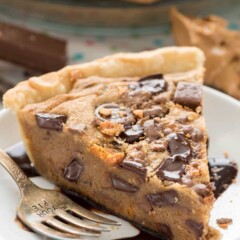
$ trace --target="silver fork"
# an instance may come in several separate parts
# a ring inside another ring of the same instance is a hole
[[[17,215],[22,222],[35,232],[48,237],[56,239],[86,239],[86,237],[99,237],[102,231],[110,231],[110,229],[99,224],[120,225],[118,222],[99,216],[75,203],[58,191],[52,190],[42,189],[32,183],[29,179],[12,159],[4,152],[0,149],[0,162],[11,175],[16,182],[21,192],[22,197],[19,205],[17,209]]]

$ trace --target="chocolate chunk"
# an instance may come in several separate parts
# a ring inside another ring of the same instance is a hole
[[[37,122],[38,126],[41,128],[49,129],[53,130],[62,131],[63,127],[63,123],[66,123],[67,119],[67,116],[63,115],[47,113],[39,113],[35,115]]]
[[[200,239],[203,234],[203,224],[198,222],[195,220],[194,220],[188,219],[190,220],[186,220],[186,225],[195,232],[196,238],[197,240]]]
[[[145,175],[147,171],[145,166],[143,162],[133,160],[125,159],[124,159],[122,163],[121,162],[120,166],[133,172],[141,175]]]
[[[108,104],[103,104],[97,107],[95,111],[95,116],[96,114],[97,118],[103,121],[111,121],[111,122],[123,124],[128,125],[134,123],[135,121],[134,115],[132,114],[130,109],[125,107],[122,107],[116,104],[112,103],[106,103]]]
[[[157,207],[171,206],[175,205],[178,201],[179,200],[177,192],[174,190],[167,190],[169,191],[165,191],[154,194],[147,194],[146,197],[149,202],[154,205],[159,206]]]
[[[181,105],[186,106],[193,109],[201,105],[202,93],[201,85],[197,83],[183,82],[179,82],[176,89],[174,96],[174,102]]]
[[[174,161],[178,159],[185,162],[189,162],[191,160],[192,156],[192,150],[188,140],[187,140],[183,134],[175,133],[173,133],[169,135],[169,143],[168,147],[170,154]]]
[[[169,158],[164,160],[158,169],[156,173],[157,177],[161,179],[162,180],[176,181],[180,181],[182,176],[185,172],[185,165],[183,161],[179,160],[175,160],[171,158]]]
[[[138,187],[134,186],[128,182],[122,179],[121,179],[115,175],[113,174],[111,174],[111,180],[114,188],[120,191],[128,192],[133,193],[137,192],[139,189]]]
[[[124,139],[127,143],[133,143],[140,140],[140,139],[143,135],[144,132],[143,131],[142,127],[139,125],[137,124],[130,127],[130,128],[120,134],[120,137]]]
[[[149,120],[145,121],[143,126],[144,128],[144,133],[147,138],[149,138],[150,142],[151,141],[157,140],[160,136],[160,133],[159,132],[161,128],[159,124],[153,122],[155,121],[151,119],[152,120]]]
[[[158,75],[153,75],[142,78],[136,83],[130,84],[129,87],[131,90],[136,91],[142,91],[149,92],[153,94],[156,94],[164,92],[167,90],[167,82],[164,80],[162,75],[160,74],[156,74]]]
[[[58,70],[66,65],[66,41],[53,37],[47,36],[46,34],[38,33],[29,29],[26,29],[22,27],[12,25],[8,23],[0,22],[0,58],[7,61],[21,65],[28,68],[45,72],[49,72]]]
[[[143,115],[144,117],[148,116],[152,118],[157,117],[162,117],[164,116],[163,109],[159,106],[154,106],[150,109],[146,109],[143,111]]]
[[[64,174],[63,174],[66,179],[72,182],[76,182],[80,177],[84,169],[84,166],[79,163],[76,159],[73,159],[70,163],[64,170]]]
[[[158,229],[158,230],[164,238],[168,240],[172,240],[174,239],[173,234],[170,227],[168,225],[164,224],[159,224]]]
[[[237,165],[229,160],[229,159],[222,156],[223,157],[218,157],[210,158],[208,159],[210,174],[211,181],[214,182],[215,187],[214,194],[216,198],[220,196],[222,192],[224,192],[236,177],[237,175],[238,170]]]

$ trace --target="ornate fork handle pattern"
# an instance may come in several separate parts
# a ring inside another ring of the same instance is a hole
[[[17,184],[22,194],[26,188],[26,187],[34,185],[33,184],[28,178],[25,174],[18,166],[6,153],[1,150],[0,151],[0,163],[11,175]]]

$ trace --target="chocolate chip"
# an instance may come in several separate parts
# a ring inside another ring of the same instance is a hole
[[[82,173],[84,169],[84,166],[79,163],[76,159],[73,159],[70,163],[64,170],[64,177],[68,180],[72,182],[76,182],[80,177],[80,176]]]
[[[80,134],[84,133],[85,129],[86,129],[86,125],[84,124],[75,124],[77,125],[73,125],[68,127],[68,131],[73,134]]]
[[[214,194],[216,198],[220,196],[222,192],[224,192],[231,183],[236,178],[238,170],[237,165],[229,160],[229,159],[222,156],[223,157],[219,157],[209,158],[208,161],[211,181],[214,182],[215,187]]]
[[[198,222],[199,221],[188,219],[190,220],[186,220],[186,225],[195,232],[195,235],[197,240],[200,239],[203,234],[203,228],[204,228],[203,224]]]
[[[201,85],[197,83],[183,82],[179,82],[176,89],[174,96],[174,102],[187,107],[194,109],[199,106],[201,105],[202,93]]]
[[[157,177],[161,179],[162,180],[176,181],[180,181],[180,180],[182,176],[185,172],[185,165],[183,161],[179,160],[174,160],[171,158],[169,158],[164,160],[158,169],[156,173]]]
[[[174,160],[178,159],[185,162],[189,162],[191,160],[192,156],[192,150],[188,140],[187,140],[183,134],[175,133],[173,133],[169,135],[169,143],[168,147],[170,154],[173,159]]]
[[[167,90],[167,82],[163,79],[163,75],[159,74],[155,75],[153,75],[142,78],[136,83],[130,84],[129,87],[131,90],[136,91],[142,91],[149,92],[153,94],[156,94],[164,92]]]
[[[146,117],[148,116],[152,118],[157,117],[162,117],[164,116],[163,109],[159,106],[153,106],[153,107],[149,109],[145,109],[143,112],[143,116]]]
[[[38,113],[35,115],[37,123],[40,128],[50,129],[53,130],[62,131],[63,127],[63,123],[66,123],[67,119],[67,116],[63,115],[47,113]]]
[[[111,180],[114,188],[120,191],[128,192],[133,193],[137,192],[139,189],[138,187],[134,186],[128,182],[120,178],[113,174],[111,174]]]
[[[169,191],[165,191],[154,194],[147,194],[146,197],[149,202],[154,205],[159,206],[157,207],[171,206],[175,205],[178,201],[179,200],[177,192],[174,190],[167,190]]]
[[[158,232],[160,232],[160,233],[164,238],[168,240],[172,240],[174,239],[173,234],[170,227],[168,225],[164,224],[159,224],[158,227]]]
[[[140,125],[136,124],[137,125],[134,125],[129,128],[125,131],[120,134],[120,137],[124,139],[127,143],[133,143],[140,140],[140,139],[143,135],[144,132],[143,131],[142,127]]]
[[[103,104],[97,107],[95,111],[95,113],[96,117],[102,121],[108,121],[116,123],[125,124],[131,124],[135,122],[135,120],[134,116],[129,108],[119,106],[119,105],[112,103],[106,103],[108,104]]]
[[[143,126],[144,128],[144,132],[146,137],[149,138],[150,141],[153,141],[159,139],[160,135],[159,131],[160,131],[161,128],[159,124],[154,123],[154,120],[150,119],[152,120],[149,120],[145,121]]]
[[[145,166],[143,162],[138,161],[134,160],[124,159],[122,163],[121,162],[120,166],[133,172],[141,175],[145,175],[147,171]]]

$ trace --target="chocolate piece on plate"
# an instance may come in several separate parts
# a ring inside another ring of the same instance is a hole
[[[55,71],[65,66],[66,64],[66,41],[40,33],[21,27],[12,25],[12,24],[1,22],[0,25],[0,59],[21,65],[21,66],[43,72]]]
[[[39,175],[36,170],[31,163],[29,158],[25,150],[25,148],[23,142],[19,142],[19,143],[13,145],[9,147],[5,150],[6,152],[24,172],[28,177],[32,177],[39,176]]]
[[[236,177],[237,175],[238,169],[236,164],[232,162],[227,158],[226,158],[222,156],[220,157],[211,157],[208,159],[210,175],[211,181],[214,182],[215,186],[214,194],[216,198],[220,196],[228,187]]]

